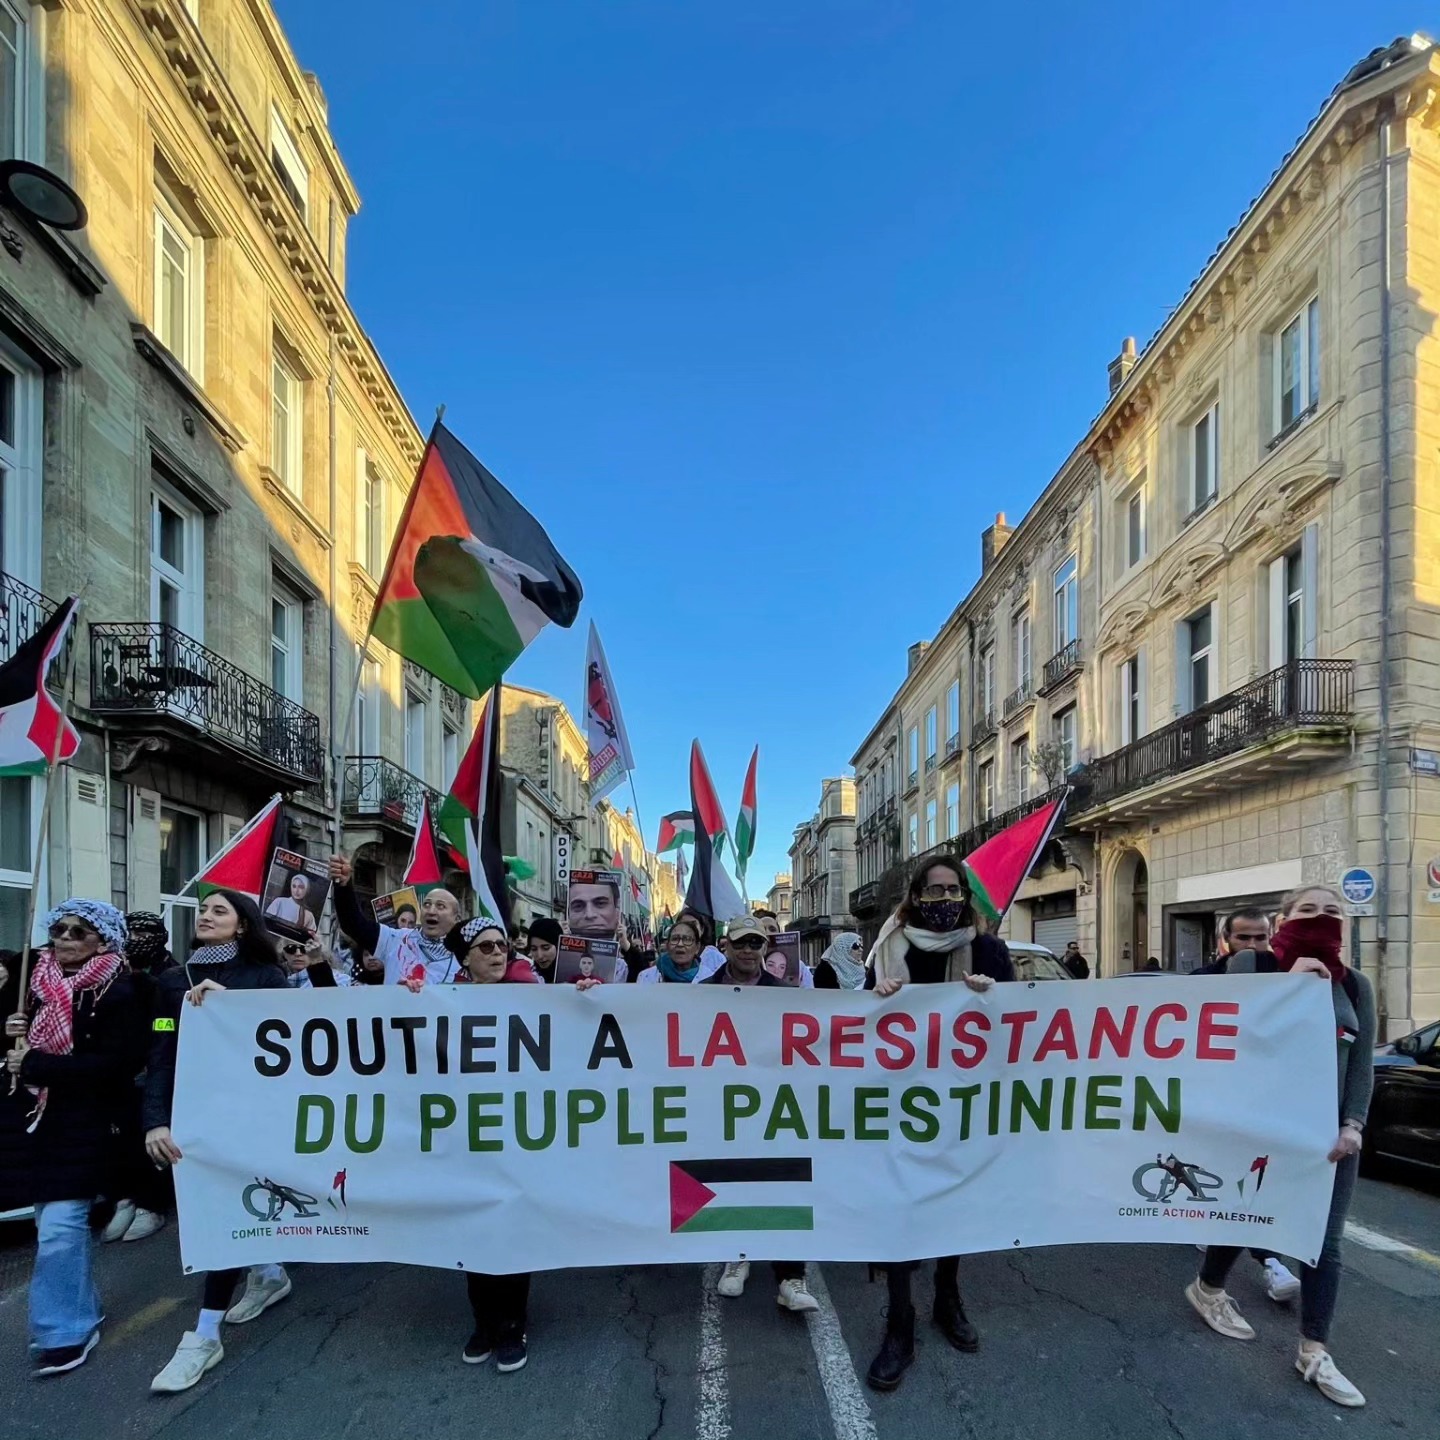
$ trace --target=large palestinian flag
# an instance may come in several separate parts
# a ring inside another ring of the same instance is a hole
[[[698,739],[692,742],[690,777],[692,809],[697,831],[703,828],[713,843],[717,854],[722,853],[728,833],[728,825]]]
[[[282,816],[282,797],[277,793],[206,865],[184,888],[188,892],[192,890],[201,899],[219,889],[229,889],[249,896],[258,902],[264,890],[267,873],[280,840],[279,827]]]
[[[749,860],[754,850],[757,821],[757,784],[758,744],[754,750],[748,766],[743,788],[741,805],[734,836],[736,874],[743,884],[745,878]]]
[[[471,699],[479,699],[492,687],[547,622],[570,626],[578,614],[583,592],[579,580],[553,546],[541,525],[443,425],[436,422],[395,536],[370,626],[375,637]]]
[[[409,858],[401,878],[402,886],[414,887],[420,896],[444,883],[440,856],[435,842],[434,829],[428,794],[422,798],[422,807]]]
[[[1068,795],[1067,791],[1006,828],[965,857],[963,866],[974,906],[997,926],[1051,837]]]
[[[79,748],[79,735],[46,687],[46,677],[74,620],[78,601],[73,597],[64,601],[30,638],[18,646],[12,658],[0,667],[0,776],[43,775],[52,764],[70,760]]]
[[[712,840],[711,825],[717,816],[723,834],[724,823],[698,740],[692,746],[690,779],[693,811],[700,821],[696,824],[694,865],[685,894],[685,906],[697,914],[713,920],[719,925],[746,913],[747,908],[720,860],[718,844]]]
[[[694,816],[688,811],[676,811],[662,816],[656,850],[656,854],[665,854],[672,850],[678,850],[682,845],[694,843]]]
[[[486,700],[475,731],[440,810],[439,829],[467,864],[475,896],[474,911],[508,927],[509,909],[505,861],[500,839],[501,783],[499,745],[501,700],[498,685]]]

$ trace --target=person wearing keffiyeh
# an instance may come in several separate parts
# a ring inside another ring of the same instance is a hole
[[[102,1315],[92,1276],[89,1213],[93,1201],[106,1187],[112,1158],[111,1135],[121,1101],[144,1061],[144,1015],[123,956],[125,928],[122,912],[107,903],[76,898],[52,909],[43,921],[50,943],[35,955],[24,1011],[7,1020],[6,1032],[14,1043],[5,1066],[20,1088],[19,1100],[28,1110],[22,1161],[29,1196],[34,1206],[38,1244],[29,1293],[31,1347],[37,1376],[62,1374],[82,1365],[98,1341]]]

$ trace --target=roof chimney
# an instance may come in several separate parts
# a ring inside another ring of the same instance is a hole
[[[1004,512],[999,512],[993,525],[982,531],[982,574],[987,571],[1010,537],[1014,528],[1008,524]]]
[[[1125,337],[1120,352],[1108,365],[1109,393],[1113,396],[1123,384],[1137,363],[1136,344],[1134,337]]]
[[[930,645],[930,641],[922,640],[911,645],[907,652],[907,675],[912,674],[923,659]]]

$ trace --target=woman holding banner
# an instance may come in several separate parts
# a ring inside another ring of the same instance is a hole
[[[696,922],[687,915],[682,915],[672,925],[666,937],[663,950],[658,954],[655,966],[642,972],[636,982],[643,985],[665,983],[694,983],[701,974],[700,958],[701,932]]]
[[[1347,910],[1343,895],[1326,885],[1297,891],[1286,899],[1269,954],[1249,949],[1228,958],[1227,974],[1287,972],[1329,984],[1338,1045],[1337,1114],[1340,1129],[1327,1157],[1336,1167],[1324,1239],[1317,1264],[1301,1268],[1301,1336],[1294,1369],[1334,1403],[1351,1409],[1365,1405],[1365,1396],[1338,1369],[1328,1351],[1328,1337],[1337,1302],[1341,1270],[1341,1241],[1357,1177],[1363,1132],[1372,1093],[1376,1014],[1373,990],[1367,978],[1344,964]],[[1233,1247],[1209,1247],[1196,1280],[1186,1288],[1186,1298],[1210,1328],[1230,1338],[1252,1340],[1256,1334],[1223,1288],[1240,1249]],[[1330,1084],[1328,1062],[1324,1074],[1312,1077],[1311,1084]]]
[[[1007,948],[999,938],[979,932],[959,859],[928,859],[913,873],[905,900],[881,930],[868,961],[870,975],[865,984],[883,998],[896,994],[907,983],[962,983],[982,993],[998,982],[1014,981],[1015,973]],[[895,1390],[914,1357],[915,1318],[910,1279],[919,1261],[886,1265],[889,1305],[882,1347],[869,1368],[867,1380],[872,1389]],[[978,1350],[979,1334],[966,1315],[958,1289],[958,1255],[936,1259],[933,1320],[952,1346],[967,1353]]]
[[[210,893],[199,906],[193,947],[186,962],[161,975],[157,981],[155,1015],[143,1109],[147,1152],[156,1165],[174,1165],[183,1157],[170,1132],[179,1026],[185,1002],[199,1006],[207,995],[232,990],[286,989],[289,983],[256,902],[244,894],[224,889]],[[268,1265],[251,1270],[244,1295],[233,1307],[234,1290],[244,1271],[233,1269],[207,1274],[196,1329],[185,1332],[172,1358],[152,1382],[153,1393],[178,1393],[192,1387],[225,1356],[220,1336],[222,1322],[246,1323],[290,1294],[291,1283],[281,1265]]]

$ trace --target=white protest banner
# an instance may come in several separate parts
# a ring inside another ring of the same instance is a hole
[[[236,992],[212,995],[181,1018],[174,1122],[182,1256],[197,1271],[283,1261],[378,1261],[491,1271],[750,1258],[882,1261],[1060,1243],[1147,1242],[1250,1244],[1311,1261],[1322,1239],[1334,1170],[1325,1157],[1337,1130],[1334,1021],[1328,988],[1306,976],[1279,976],[999,985],[983,996],[961,986],[912,985],[885,1002],[870,994],[727,986],[451,986]]]

